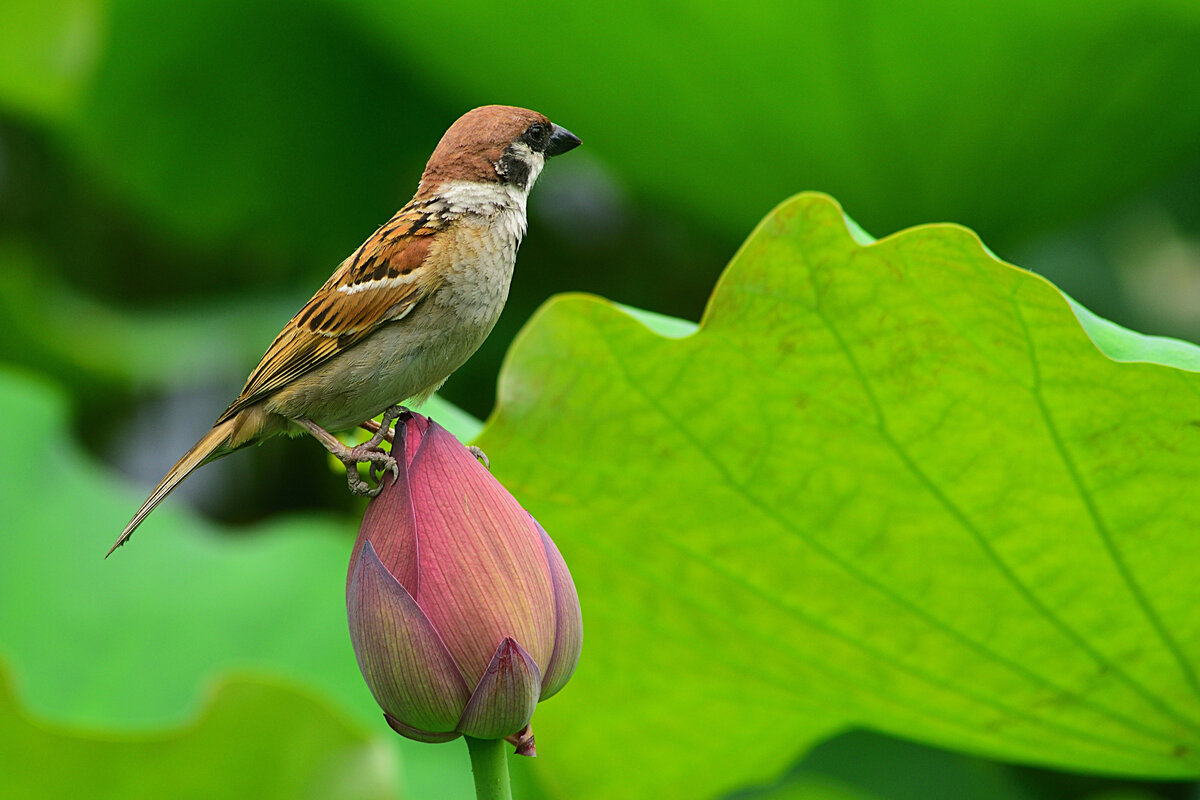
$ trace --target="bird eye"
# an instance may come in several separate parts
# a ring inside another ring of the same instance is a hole
[[[540,123],[534,123],[528,128],[527,135],[532,141],[539,142],[545,138],[547,131],[546,127]]]

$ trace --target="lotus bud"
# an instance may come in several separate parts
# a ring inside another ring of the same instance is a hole
[[[393,450],[401,471],[394,483],[385,475],[383,492],[369,505],[351,556],[347,585],[347,604],[351,639],[362,674],[391,727],[403,736],[425,742],[443,742],[465,735],[481,739],[509,739],[521,754],[535,754],[530,722],[536,703],[560,691],[575,670],[582,644],[582,622],[577,594],[566,564],[546,532],[452,434],[425,417],[406,412],[397,423]]]

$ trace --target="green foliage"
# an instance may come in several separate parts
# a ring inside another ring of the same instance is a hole
[[[153,0],[119,0],[113,3],[109,47],[74,124],[64,132],[67,141],[89,170],[147,217],[195,246],[212,240],[234,242],[261,254],[310,259],[314,247],[331,247],[320,254],[330,269],[353,244],[397,194],[397,177],[414,168],[442,125],[413,102],[397,102],[409,89],[402,74],[357,41],[338,16],[318,3],[292,4],[284,14],[277,4],[261,0],[216,0],[167,6]],[[349,237],[332,249],[328,236],[331,231]],[[213,50],[222,53],[218,60],[205,58]],[[264,260],[264,268],[283,262]]]
[[[265,520],[238,528],[206,522],[174,496],[112,560],[99,559],[150,486],[119,477],[84,448],[114,461],[127,440],[173,439],[179,430],[149,430],[139,405],[239,381],[281,325],[332,267],[410,195],[426,155],[447,124],[471,105],[507,101],[544,110],[586,143],[540,180],[508,310],[487,346],[446,387],[461,405],[486,413],[499,356],[528,312],[555,290],[583,290],[690,317],[747,229],[781,198],[811,186],[836,194],[874,232],[942,218],[967,223],[1007,257],[1070,221],[1134,202],[1172,178],[1192,192],[1200,116],[1199,73],[1200,7],[1191,0],[866,4],[799,2],[563,5],[504,19],[479,0],[423,6],[421,20],[395,1],[320,0],[281,7],[265,0],[8,0],[0,5],[0,394],[0,659],[11,671],[13,697],[0,690],[0,796],[50,795],[221,794],[243,780],[248,796],[349,795],[466,798],[471,788],[464,748],[411,745],[388,733],[353,664],[342,607],[345,563],[357,518],[274,513],[279,490],[227,516]],[[826,198],[794,198],[763,223],[723,276],[702,325],[578,293],[554,299],[519,336],[502,375],[503,397],[480,440],[497,473],[558,540],[583,595],[586,637],[579,675],[535,716],[540,759],[513,763],[525,797],[734,797],[911,800],[921,797],[1076,799],[1107,788],[1096,783],[1062,789],[984,758],[1157,779],[1200,777],[1196,509],[1199,348],[1136,333],[1093,314],[1034,275],[998,262],[963,228],[933,225],[873,241]],[[484,424],[444,402],[424,409],[468,439]],[[395,787],[374,777],[380,736],[399,765]],[[1187,247],[1171,250],[1178,299],[1189,295]],[[1106,275],[1062,255],[1089,289]],[[879,752],[885,733],[955,750],[903,745]],[[1107,786],[1111,798],[1167,791]],[[275,442],[255,456],[281,470]],[[266,742],[262,763],[246,760],[253,739]],[[1196,225],[1194,191],[1178,203]]]
[[[1196,616],[1188,600],[1196,581],[1196,507],[1189,501],[1200,463],[1186,448],[1200,376],[1170,364],[1194,358],[1194,347],[1144,338],[1089,318],[1088,325],[1133,364],[1115,361],[1096,348],[1063,296],[1039,277],[995,260],[969,232],[954,226],[921,227],[868,246],[855,243],[836,204],[810,194],[781,205],[750,237],[723,278],[700,327],[582,296],[559,298],[537,315],[513,347],[504,371],[499,409],[480,439],[497,473],[555,536],[575,575],[585,611],[585,657],[568,689],[537,710],[538,776],[556,797],[710,797],[775,780],[795,758],[842,728],[864,726],[970,753],[1094,772],[1163,777],[1197,776]],[[1,451],[56,453],[53,482],[21,458],[0,463],[6,522],[16,532],[0,544],[0,607],[20,610],[0,635],[28,713],[75,726],[134,730],[181,724],[197,712],[206,683],[233,670],[252,669],[309,687],[376,731],[382,727],[348,648],[341,598],[353,521],[283,517],[242,538],[221,537],[170,502],[107,563],[99,555],[139,499],[94,468],[63,432],[63,401],[38,382],[8,370],[0,376]],[[465,797],[469,785],[458,749],[397,742],[410,791]],[[870,797],[881,789],[837,770],[809,766],[768,790],[769,797]],[[46,490],[71,500],[55,512],[18,500]],[[224,712],[259,719],[262,710],[249,700]],[[111,752],[103,744],[74,745],[87,760]]]
[[[0,34],[0,106],[51,119],[64,117],[73,112],[93,70],[103,36],[103,18],[107,3],[103,0],[6,0],[0,7],[0,30],[7,34]]]
[[[0,795],[10,798],[101,797],[118,800],[148,797],[278,799],[306,797],[336,800],[383,800],[395,797],[396,765],[388,748],[351,727],[325,705],[291,688],[245,679],[224,682],[216,688],[202,716],[179,729],[151,733],[121,734],[39,725],[24,718],[0,670],[0,746],[9,767],[0,772]]]
[[[310,687],[356,718],[357,726],[379,731],[383,721],[359,674],[346,631],[344,596],[345,570],[356,522],[329,518],[281,518],[244,537],[223,537],[173,502],[160,509],[133,542],[105,562],[102,553],[140,499],[140,492],[97,469],[66,435],[64,402],[57,392],[10,370],[0,370],[0,416],[10,424],[0,427],[0,453],[53,453],[54,474],[43,471],[35,457],[0,460],[0,505],[8,534],[0,544],[0,607],[7,611],[0,632],[0,651],[12,665],[21,702],[36,717],[95,729],[138,730],[181,724],[194,716],[212,681],[225,673],[249,669]],[[404,771],[407,785],[424,794],[430,785],[469,790],[465,755],[449,748],[428,749],[388,736],[403,756],[420,753]],[[251,726],[259,712],[257,706],[233,701],[223,713]],[[47,491],[59,498],[50,506],[25,501]],[[128,758],[150,757],[148,751],[129,751]]]
[[[333,698],[346,708],[367,709],[371,698],[353,689],[358,678],[356,664],[344,653],[344,569],[353,527],[345,521],[314,518],[279,520],[264,535],[239,538],[217,537],[209,526],[169,504],[155,526],[135,537],[137,541],[105,562],[99,534],[124,517],[140,493],[97,471],[64,434],[62,402],[43,388],[5,372],[0,407],[5,419],[21,421],[0,434],[4,453],[34,452],[41,446],[57,453],[53,490],[71,501],[54,514],[39,505],[11,502],[5,513],[8,529],[27,532],[8,541],[0,573],[0,607],[23,610],[0,631],[0,648],[17,674],[23,698],[35,712],[75,724],[145,727],[180,723],[194,713],[203,684],[216,672],[237,667],[272,669],[291,678],[312,681],[331,675],[322,687],[344,686]],[[1,479],[10,498],[33,496],[52,477],[18,459],[5,459]],[[33,563],[52,564],[53,570],[30,569]],[[43,631],[56,629],[56,638],[48,643]],[[277,583],[267,576],[286,573]]]
[[[0,295],[0,312],[6,321],[6,335],[0,343],[0,358],[69,380],[83,378],[110,383],[129,382],[141,388],[163,390],[228,374],[230,356],[252,365],[297,304],[295,299],[253,297],[240,301],[198,304],[194,307],[130,311],[116,309],[82,293],[68,281],[45,281],[49,268],[44,258],[13,242],[1,242],[0,261],[4,266],[5,286]],[[53,307],[58,317],[72,320],[71,326],[47,325],[45,309]],[[81,341],[80,330],[88,332]]]
[[[631,190],[697,216],[729,238],[740,236],[776,201],[802,187],[819,187],[843,199],[871,229],[889,230],[926,220],[954,218],[1003,243],[1079,216],[1195,159],[1192,133],[1200,123],[1200,97],[1177,89],[1200,80],[1194,45],[1200,30],[1196,4],[1183,0],[1147,4],[1134,0],[949,4],[935,0],[849,9],[812,0],[759,3],[753,13],[727,3],[699,2],[652,13],[636,2],[565,6],[520,20],[517,45],[499,46],[493,9],[481,0],[432,5],[419,26],[396,3],[338,0],[293,4],[285,15],[265,0],[209,0],[166,7],[152,0],[19,0],[0,11],[0,107],[64,121],[55,132],[87,174],[155,225],[201,249],[249,248],[267,274],[279,275],[297,259],[331,265],[406,195],[434,138],[467,105],[501,101],[541,107],[581,134],[586,144]]]
[[[418,26],[391,5],[341,0],[391,50],[423,63],[438,63],[437,85],[474,103],[503,98],[551,110],[637,189],[702,215],[708,224],[741,235],[771,206],[800,187],[818,187],[840,198],[870,230],[890,230],[928,220],[951,219],[969,224],[994,243],[1075,217],[1182,159],[1194,159],[1194,132],[1200,121],[1200,96],[1177,89],[1199,81],[1200,6],[1188,0],[1148,3],[1137,0],[1081,0],[951,3],[941,0],[843,5],[814,0],[770,0],[747,7],[722,2],[695,2],[651,9],[636,0],[558,6],[550,13],[529,15],[513,26],[513,46],[463,48],[460,43],[491,41],[495,35],[494,7],[483,0],[433,6]]]
[[[968,793],[973,800],[1014,800],[1024,796],[1019,779],[999,765],[981,759],[958,756],[946,752],[921,747],[912,743],[859,731],[839,736],[819,746],[782,782],[783,787],[798,778],[803,780],[824,779],[855,787],[871,796],[896,800],[926,800],[930,798],[955,797]]]
[[[1200,372],[1200,349],[1190,343],[1166,337],[1146,336],[1126,329],[1098,316],[1068,297],[1070,307],[1095,343],[1105,354],[1116,361],[1156,363]]]
[[[1196,677],[1200,623],[1190,598],[1197,583],[1200,461],[1196,456],[1198,375],[1158,364],[1114,362],[1095,348],[1061,294],[1042,279],[991,258],[972,234],[954,226],[924,226],[865,248],[851,240],[838,208],[823,196],[802,196],[778,208],[748,241],[724,275],[697,334],[682,339],[659,337],[604,300],[560,297],[538,314],[511,349],[502,378],[500,409],[480,440],[498,475],[553,532],[577,576],[588,636],[568,702],[552,703],[539,713],[540,732],[561,748],[545,767],[573,797],[610,796],[627,780],[593,757],[606,741],[639,742],[621,756],[652,792],[694,796],[764,780],[787,764],[802,744],[854,723],[990,756],[1085,770],[1165,776],[1197,775],[1200,690]],[[720,784],[703,767],[718,760],[723,764]],[[1148,346],[1127,335],[1128,349]]]

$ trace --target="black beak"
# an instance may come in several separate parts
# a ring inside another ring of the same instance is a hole
[[[578,146],[582,142],[579,138],[561,126],[554,125],[549,139],[544,151],[545,157],[553,157],[567,152]]]

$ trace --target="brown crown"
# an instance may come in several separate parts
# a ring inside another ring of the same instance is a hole
[[[454,122],[441,139],[430,158],[421,179],[422,189],[428,191],[447,181],[499,182],[500,178],[495,167],[507,145],[520,136],[533,122],[551,123],[544,115],[530,110],[511,106],[489,105],[471,110]]]

